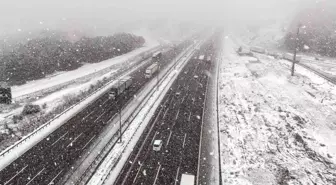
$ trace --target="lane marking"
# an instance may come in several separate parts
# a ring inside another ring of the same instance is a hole
[[[81,120],[84,120],[93,113],[94,113],[94,110],[92,111]]]
[[[157,172],[156,175],[153,185],[155,185],[159,174],[161,168],[161,164],[160,164]]]
[[[67,134],[68,134],[68,131],[64,134],[54,142],[51,146],[53,146],[55,144]]]
[[[168,110],[170,109],[168,107],[164,114],[163,119],[164,119],[166,115]]]
[[[159,131],[156,131],[151,142],[151,146],[152,145],[155,138],[158,132]]]
[[[175,181],[174,185],[176,185],[178,181],[179,169],[180,171],[180,165],[177,170],[176,177],[175,176]]]
[[[106,112],[103,113],[98,117],[93,121],[95,122],[103,116]]]
[[[67,147],[72,146],[72,144],[84,133],[82,133],[78,135]]]
[[[168,145],[172,134],[172,132],[171,130],[167,141],[166,146]]]
[[[189,113],[188,122],[190,122],[191,114],[191,110]]]
[[[36,174],[26,185],[30,184],[33,180],[45,170],[45,168],[44,168]]]
[[[27,164],[26,166],[22,168],[19,172],[15,173],[17,174],[15,175],[10,179],[6,182],[5,183],[4,185],[6,185],[11,181],[17,176],[25,170],[28,166]]]
[[[179,108],[178,111],[176,115],[175,120],[177,120],[180,110]]]
[[[187,133],[185,133],[183,143],[183,149],[185,145],[185,141],[186,139]]]
[[[63,168],[49,183],[47,184],[50,185],[55,184],[53,181],[63,172]]]
[[[139,168],[135,177],[133,181],[133,185],[137,179],[138,175],[141,170],[142,166],[142,164],[140,164],[140,168]]]
[[[111,99],[108,99],[104,101],[102,105],[103,106],[106,102],[110,100]]]
[[[82,148],[82,150],[93,140],[96,135],[94,135]]]

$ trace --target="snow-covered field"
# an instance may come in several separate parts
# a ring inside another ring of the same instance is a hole
[[[280,61],[264,56],[258,61],[253,58],[237,56],[233,49],[238,47],[237,43],[233,42],[231,38],[227,38],[224,42],[219,77],[219,104],[221,154],[222,164],[221,164],[223,184],[251,184],[255,185],[280,184],[336,184],[336,87],[321,78],[297,65],[295,76],[290,77],[289,63],[285,61]]]

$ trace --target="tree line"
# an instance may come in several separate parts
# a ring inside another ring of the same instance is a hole
[[[145,38],[126,33],[119,33],[111,36],[99,36],[91,38],[84,37],[73,43],[64,38],[58,37],[48,37],[32,39],[23,44],[20,44],[11,51],[4,54],[0,59],[0,81],[5,81],[12,85],[17,85],[26,83],[27,81],[34,80],[46,77],[46,75],[59,71],[68,71],[76,69],[83,65],[85,63],[96,63],[111,58],[124,54],[142,46],[145,42]]]

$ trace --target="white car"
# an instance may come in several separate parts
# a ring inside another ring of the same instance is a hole
[[[155,140],[153,146],[153,150],[156,151],[160,151],[162,146],[162,140]]]

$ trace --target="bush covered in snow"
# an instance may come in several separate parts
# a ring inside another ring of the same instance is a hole
[[[30,104],[26,104],[23,109],[21,115],[28,115],[37,113],[41,111],[41,109],[39,105],[37,105],[29,103]]]
[[[58,35],[42,37],[31,39],[24,44],[19,44],[10,51],[5,53],[0,59],[1,72],[0,75],[0,81],[7,81],[13,85],[22,84],[30,80],[34,80],[42,78],[57,71],[67,71],[76,69],[84,63],[95,63],[124,54],[142,46],[145,42],[144,38],[136,36],[132,34],[124,33],[119,33],[112,36],[99,36],[91,38],[84,37],[73,43],[66,38]]]

